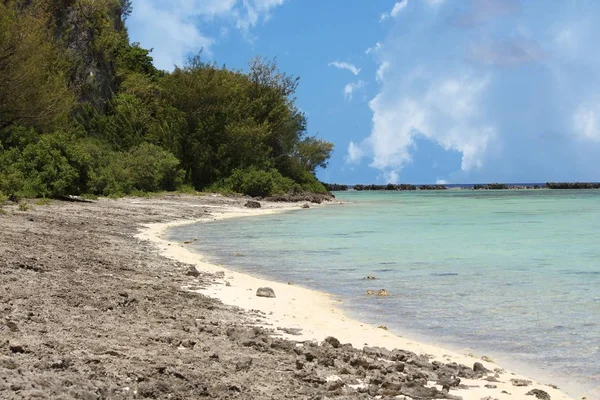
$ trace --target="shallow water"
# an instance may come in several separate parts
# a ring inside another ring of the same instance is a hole
[[[586,394],[590,399],[600,394],[600,191],[464,191],[439,192],[349,192],[337,194],[338,199],[351,202],[345,205],[294,211],[285,214],[176,227],[169,232],[169,239],[179,241],[196,238],[195,249],[207,255],[209,260],[258,276],[297,284],[339,295],[347,311],[355,318],[374,324],[383,324],[405,336],[489,355],[505,364],[527,366],[529,373],[565,387],[574,395]],[[367,298],[365,290],[385,288],[392,294],[386,298]],[[362,280],[367,274],[378,277],[376,282]]]

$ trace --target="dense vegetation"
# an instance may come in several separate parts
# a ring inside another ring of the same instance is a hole
[[[204,62],[199,55],[171,72],[156,70],[149,51],[130,41],[124,21],[132,10],[128,0],[1,0],[0,5],[0,194],[45,197],[73,194],[117,195],[145,191],[188,189],[233,191],[259,196],[305,191],[322,192],[327,191],[314,175],[316,168],[325,167],[333,149],[333,144],[308,135],[306,118],[293,103],[299,79],[280,72],[274,62],[257,58],[249,62],[248,72],[234,71]]]

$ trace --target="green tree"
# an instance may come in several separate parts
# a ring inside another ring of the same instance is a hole
[[[41,129],[51,129],[65,123],[69,116],[74,104],[74,98],[68,87],[66,74],[62,67],[59,52],[54,44],[52,33],[48,28],[50,16],[35,3],[25,10],[20,9],[21,2],[14,0],[0,1],[0,133],[5,128],[16,125],[32,126]]]

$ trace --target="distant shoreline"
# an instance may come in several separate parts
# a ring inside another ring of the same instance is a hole
[[[421,191],[458,190],[540,190],[544,189],[559,190],[581,190],[600,189],[600,183],[596,182],[547,182],[545,183],[494,183],[482,184],[478,183],[472,184],[437,184],[433,185],[423,184],[388,184],[384,185],[370,184],[356,184],[352,185],[338,184],[324,184],[327,189],[332,192],[339,191]]]

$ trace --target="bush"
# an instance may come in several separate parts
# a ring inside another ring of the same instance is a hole
[[[240,193],[255,197],[262,196],[262,197],[277,194],[287,193],[292,187],[294,183],[291,179],[283,177],[277,170],[273,169],[266,171],[254,169],[238,170],[233,171],[232,175],[224,181],[224,188]]]
[[[34,196],[50,197],[71,194],[80,194],[86,191],[87,177],[90,164],[89,157],[84,153],[78,151],[73,136],[62,132],[41,135],[38,142],[27,146],[20,155],[19,160],[16,164],[17,168],[26,179],[22,189],[27,195]]]
[[[132,184],[133,188],[141,191],[152,192],[163,190],[173,191],[182,183],[184,175],[183,171],[179,167],[179,160],[171,153],[155,145],[147,143],[143,143],[130,151],[128,155],[126,169],[131,172]]]

